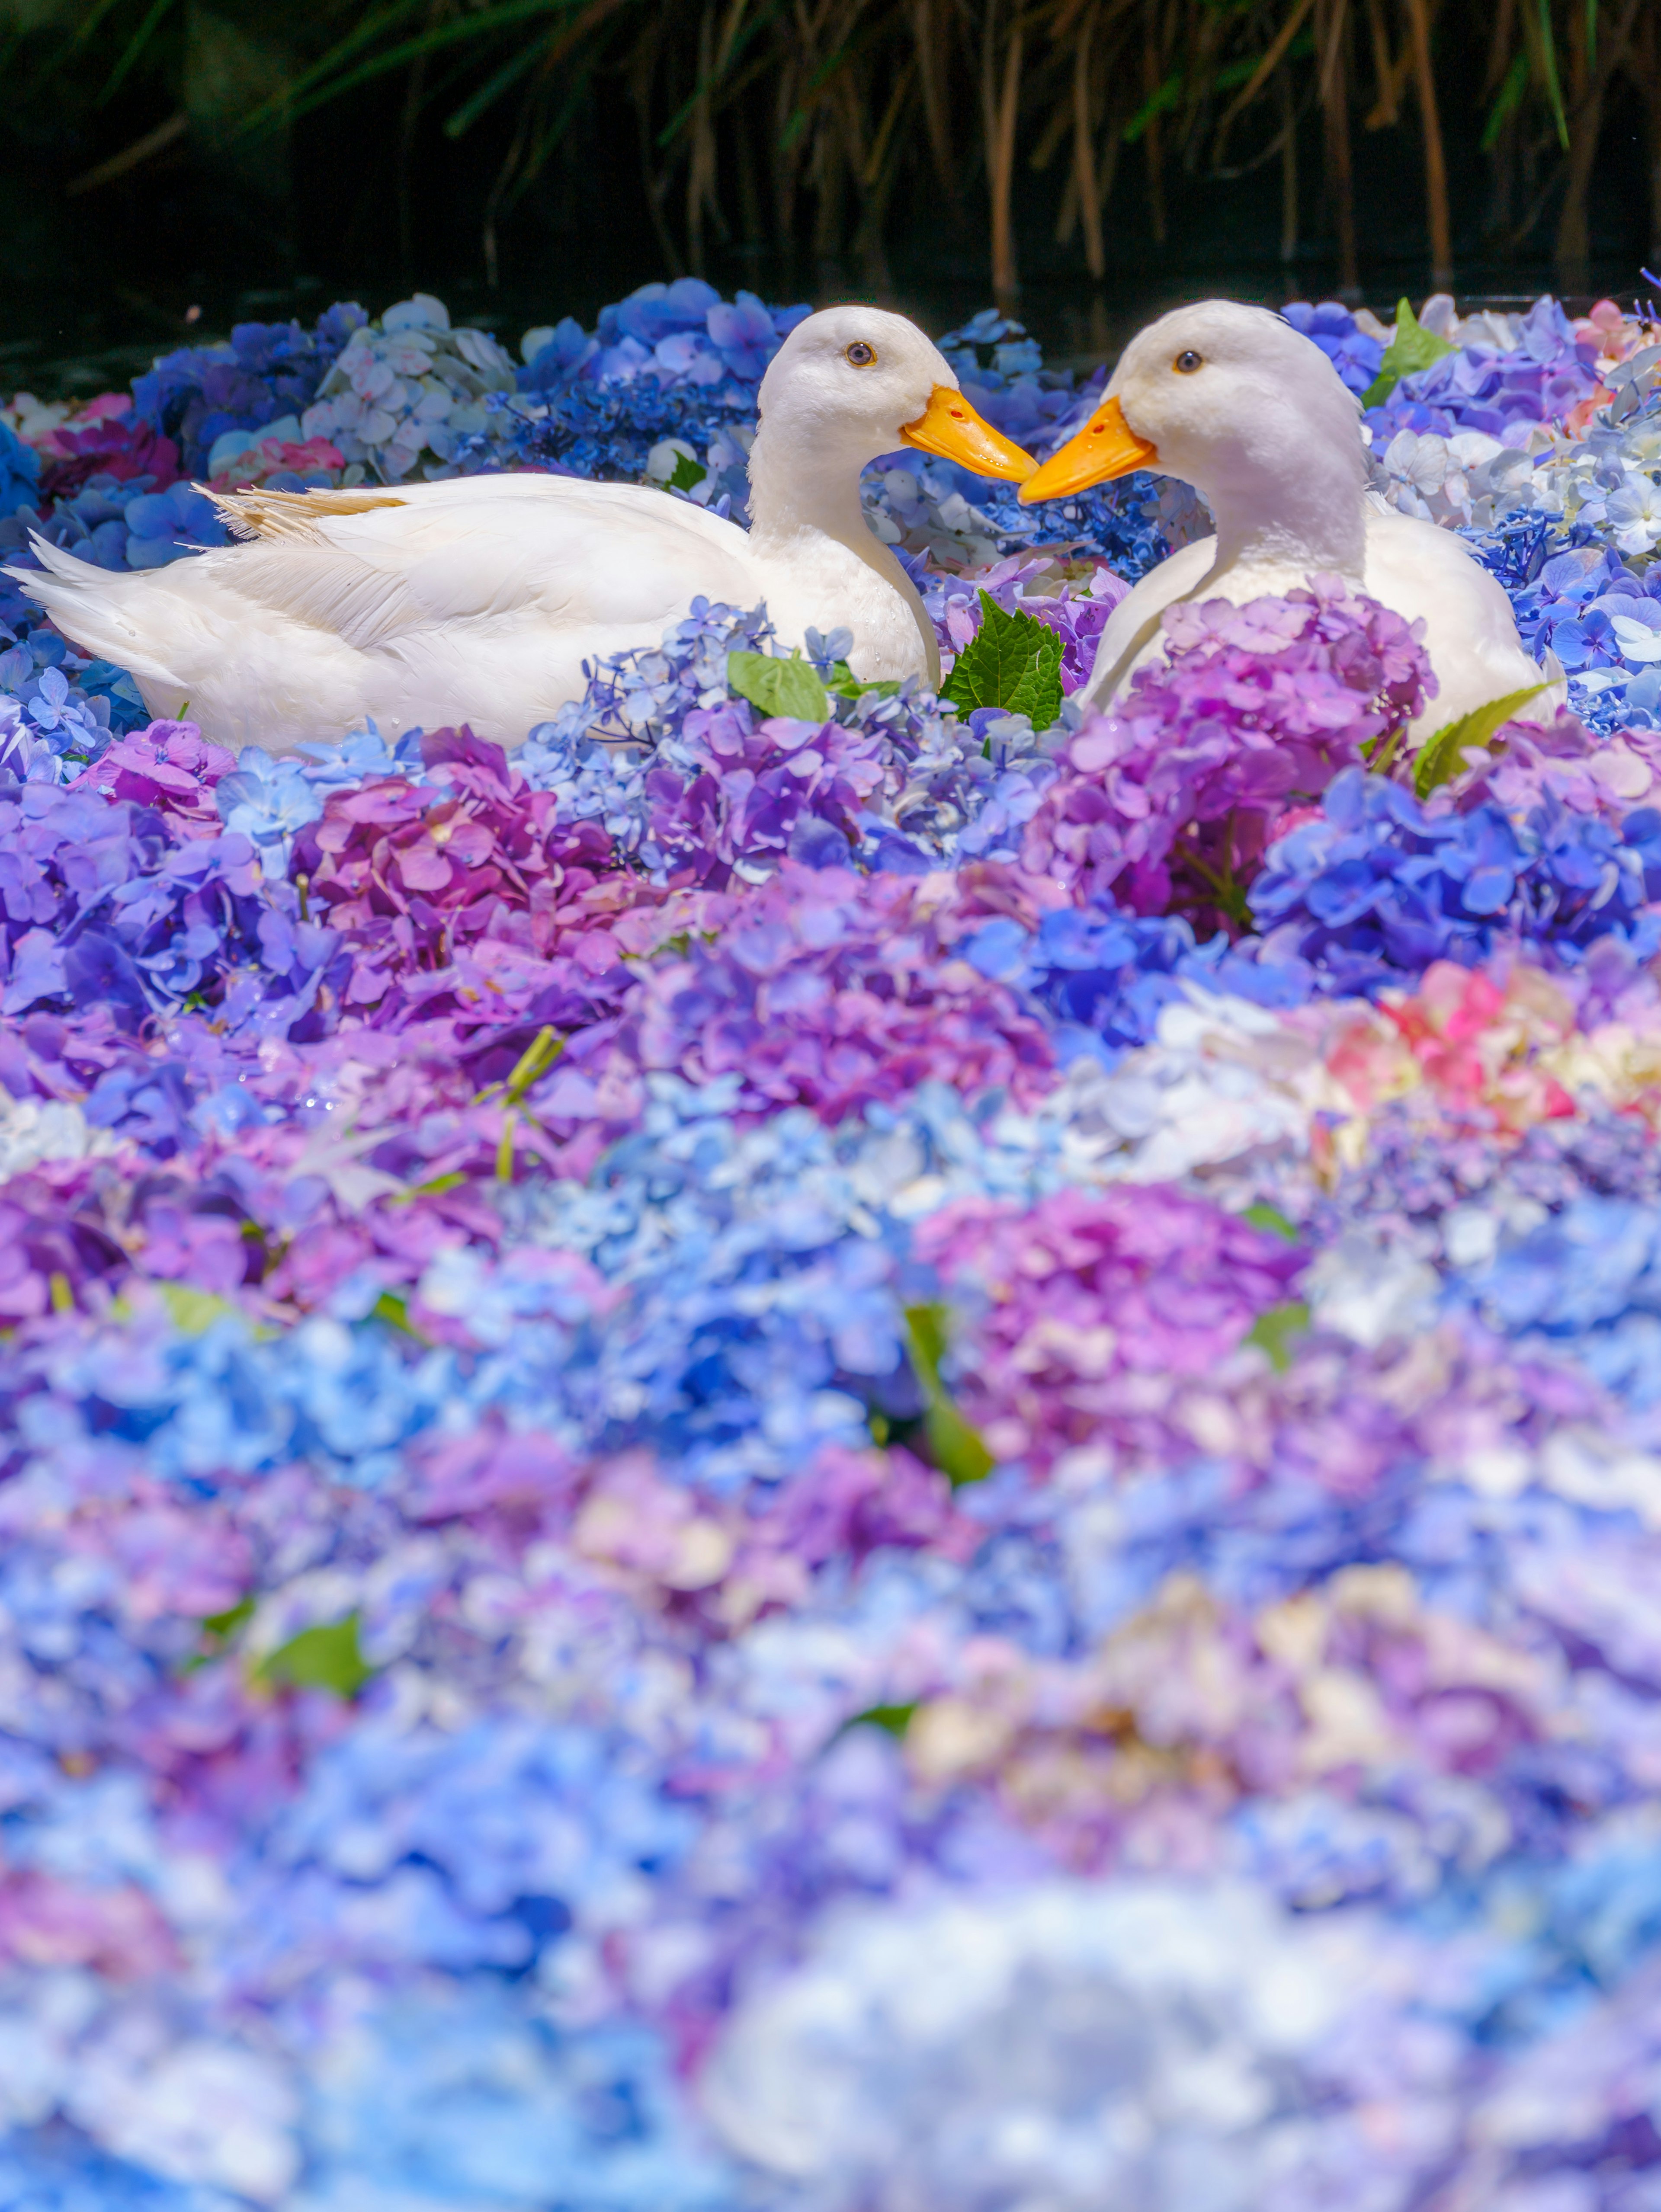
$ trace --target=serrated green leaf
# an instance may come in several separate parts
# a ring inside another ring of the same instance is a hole
[[[1264,1310],[1244,1340],[1263,1350],[1277,1371],[1284,1372],[1290,1365],[1289,1341],[1307,1330],[1311,1317],[1310,1307],[1303,1301],[1291,1301]]]
[[[325,1689],[347,1700],[356,1696],[375,1671],[363,1659],[359,1643],[359,1615],[354,1612],[341,1621],[306,1629],[270,1653],[254,1671],[257,1679],[276,1686]]]
[[[1429,367],[1437,359],[1456,349],[1450,341],[1424,328],[1418,321],[1407,298],[1399,300],[1395,335],[1383,356],[1378,374],[1361,399],[1364,409],[1384,404],[1402,377]]]
[[[667,483],[667,489],[672,491],[690,492],[704,481],[709,473],[706,467],[687,454],[677,454],[676,466]]]
[[[1421,799],[1461,771],[1463,750],[1468,747],[1487,747],[1499,730],[1520,708],[1549,687],[1544,681],[1490,702],[1435,732],[1416,756],[1414,781],[1415,793]]]
[[[810,664],[798,658],[781,658],[745,651],[730,652],[726,666],[728,690],[751,701],[766,716],[780,715],[823,722],[830,716],[830,702],[825,686]]]
[[[1251,1224],[1293,1243],[1300,1242],[1300,1231],[1280,1210],[1267,1203],[1259,1202],[1245,1209],[1242,1218]]]
[[[1062,648],[1059,635],[1020,608],[1007,613],[984,590],[980,595],[983,618],[977,633],[959,654],[939,695],[964,714],[983,707],[1025,714],[1037,732],[1050,728],[1059,717],[1063,692],[1061,678]]]

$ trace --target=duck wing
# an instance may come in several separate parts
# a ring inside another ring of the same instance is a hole
[[[1114,610],[1102,634],[1083,702],[1093,708],[1103,708],[1123,690],[1136,667],[1163,655],[1159,622],[1166,607],[1196,594],[1210,576],[1216,562],[1216,539],[1210,538],[1179,549],[1141,579]]]
[[[246,540],[150,571],[114,574],[36,541],[43,570],[16,573],[75,641],[133,672],[153,714],[192,714],[218,741],[285,752],[309,738],[334,738],[372,718],[386,732],[468,720],[478,732],[511,745],[585,688],[585,661],[654,644],[697,596],[750,608],[765,595],[745,532],[651,489],[531,476],[461,479],[380,491],[228,495],[221,504]]]
[[[646,628],[653,642],[696,595],[749,606],[761,593],[742,531],[650,489],[553,477],[502,477],[417,486],[395,495],[238,495],[221,501],[253,539],[196,563],[273,615],[328,634],[362,653],[379,653],[435,625],[459,625],[499,639],[526,623],[582,635],[587,653],[618,649],[600,638]]]
[[[1529,655],[1518,635],[1510,603],[1502,586],[1450,529],[1397,514],[1368,511],[1364,591],[1409,620],[1423,619],[1425,647],[1438,679],[1438,690],[1410,727],[1409,737],[1415,743],[1482,705],[1548,680],[1545,672]],[[1556,700],[1544,691],[1524,710],[1530,718],[1548,719]]]

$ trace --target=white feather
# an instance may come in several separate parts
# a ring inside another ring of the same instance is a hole
[[[1376,506],[1368,496],[1355,402],[1322,351],[1278,317],[1263,310],[1216,301],[1172,312],[1150,325],[1127,346],[1109,387],[1131,430],[1157,447],[1157,467],[1196,485],[1212,507],[1219,534],[1181,550],[1144,577],[1116,610],[1104,632],[1085,698],[1099,706],[1118,693],[1136,667],[1164,655],[1159,620],[1167,605],[1220,597],[1238,604],[1302,586],[1312,573],[1334,573],[1410,621],[1420,620],[1438,689],[1409,732],[1413,743],[1477,707],[1547,680],[1522,644],[1505,590],[1452,532]],[[1530,713],[1546,712],[1562,686],[1536,700]],[[1203,366],[1183,373],[1174,363],[1196,353]]]
[[[338,737],[372,717],[384,731],[463,722],[508,745],[584,690],[583,661],[655,643],[699,595],[747,609],[765,604],[784,645],[800,645],[806,627],[852,629],[851,666],[867,679],[940,675],[932,627],[904,571],[863,521],[857,483],[863,463],[900,445],[902,427],[923,415],[938,385],[956,392],[957,377],[928,339],[904,319],[870,308],[839,308],[809,318],[788,339],[762,385],[763,423],[751,456],[752,532],[653,489],[531,474],[455,479],[350,493],[229,495],[221,510],[245,540],[143,573],[112,574],[34,540],[42,570],[9,570],[75,643],[131,671],[153,714],[190,713],[219,742],[289,751],[308,738]],[[857,337],[877,352],[874,365],[850,367],[846,349]]]

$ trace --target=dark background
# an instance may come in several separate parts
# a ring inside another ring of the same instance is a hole
[[[993,297],[981,53],[963,3],[944,54],[952,163],[946,179],[915,148],[897,155],[885,213],[873,227],[846,179],[779,204],[776,66],[760,69],[715,120],[714,217],[694,237],[684,218],[686,147],[656,148],[642,123],[641,40],[661,36],[661,72],[648,94],[652,124],[674,112],[678,50],[697,27],[699,5],[632,11],[628,34],[581,83],[540,174],[489,219],[524,111],[503,96],[459,136],[445,130],[459,101],[545,22],[447,50],[443,66],[403,62],[261,133],[241,131],[250,114],[374,9],[173,0],[135,50],[155,0],[0,0],[0,61],[9,92],[10,155],[0,169],[0,272],[9,307],[0,340],[0,390],[78,391],[121,383],[156,351],[254,319],[312,315],[336,297],[356,297],[373,312],[417,286],[513,341],[527,324],[595,311],[642,282],[696,267],[727,292],[745,285],[773,299],[875,295],[907,307],[938,330]],[[1055,237],[1068,151],[1035,168],[1050,104],[1068,97],[1067,8],[1029,11],[1033,72],[1022,104],[1010,197],[1019,289],[1005,295],[1056,356],[1080,360],[1110,350],[1152,310],[1209,290],[1269,301],[1330,295],[1342,275],[1314,56],[1293,46],[1283,76],[1235,126],[1232,177],[1216,177],[1197,126],[1186,149],[1167,118],[1159,183],[1165,235],[1159,239],[1147,129],[1121,146],[1103,222],[1105,273],[1090,276],[1080,236]],[[1569,163],[1542,88],[1531,82],[1494,147],[1478,143],[1495,100],[1496,11],[1444,0],[1432,33],[1457,287],[1462,299],[1528,297],[1553,283],[1575,294],[1641,289],[1653,231],[1653,0],[1634,0],[1628,56],[1600,92],[1585,252],[1565,261],[1559,231]],[[1365,0],[1354,0],[1346,46],[1359,295],[1384,313],[1433,289],[1423,128],[1410,92],[1391,126],[1366,127],[1376,93]],[[855,130],[874,130],[904,50],[877,42],[849,64]],[[1207,1],[1233,14],[1227,35],[1248,57],[1267,46],[1287,7]],[[1577,0],[1561,25],[1567,121],[1585,131],[1571,92]],[[1391,40],[1410,35],[1410,0],[1376,0]],[[1123,132],[1129,100],[1109,82],[1101,139]],[[1115,67],[1149,69],[1140,25]],[[1295,188],[1272,139],[1290,114]],[[1622,20],[1623,1],[1598,11],[1606,47]],[[131,150],[171,128],[167,142],[135,160]],[[879,10],[848,10],[855,33]],[[899,133],[922,140],[909,110]]]

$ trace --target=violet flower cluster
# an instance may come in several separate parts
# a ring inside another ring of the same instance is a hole
[[[1311,804],[1342,770],[1357,771],[1367,751],[1390,744],[1434,688],[1427,658],[1408,623],[1372,600],[1350,598],[1340,580],[1314,578],[1308,591],[1238,607],[1221,600],[1178,607],[1165,618],[1168,661],[1137,671],[1120,706],[1086,722],[1068,745],[1062,770],[1024,834],[1022,863],[1035,874],[1052,875],[1086,896],[1112,892],[1135,913],[1166,912],[1180,880],[1199,909],[1244,920],[1244,894],[1273,826],[1287,809]]]
[[[0,669],[0,2202],[68,2212],[1299,2212],[1353,2200],[1370,2211],[1646,2212],[1661,2180],[1646,2089],[1661,2043],[1661,1650],[1652,1625],[1661,1529],[1661,747],[1640,695],[1647,587],[1586,379],[1602,379],[1616,441],[1647,420],[1638,319],[1458,319],[1424,313],[1456,349],[1384,403],[1392,440],[1499,436],[1457,410],[1515,407],[1586,481],[1573,521],[1532,507],[1494,519],[1485,545],[1539,649],[1585,644],[1573,714],[1500,730],[1419,799],[1398,736],[1427,692],[1422,650],[1395,618],[1317,579],[1286,599],[1186,609],[1117,713],[1056,726],[844,682],[845,635],[809,636],[824,719],[764,716],[730,681],[729,655],[771,648],[764,611],[697,605],[657,647],[598,665],[586,696],[509,757],[463,730],[367,732],[276,759],[138,716],[120,684],[20,619]],[[682,279],[504,354],[425,301],[174,355],[113,407],[11,410],[23,507],[113,562],[192,525],[179,471],[338,477],[542,460],[666,482],[686,448],[737,513],[752,386],[788,318]],[[1058,631],[1074,687],[1108,611],[1165,527],[1141,488],[1048,520],[894,455],[868,489],[953,653],[986,591]],[[947,342],[980,411],[1040,443],[1092,401],[990,312]],[[1363,392],[1390,335],[1328,303],[1302,324]]]

